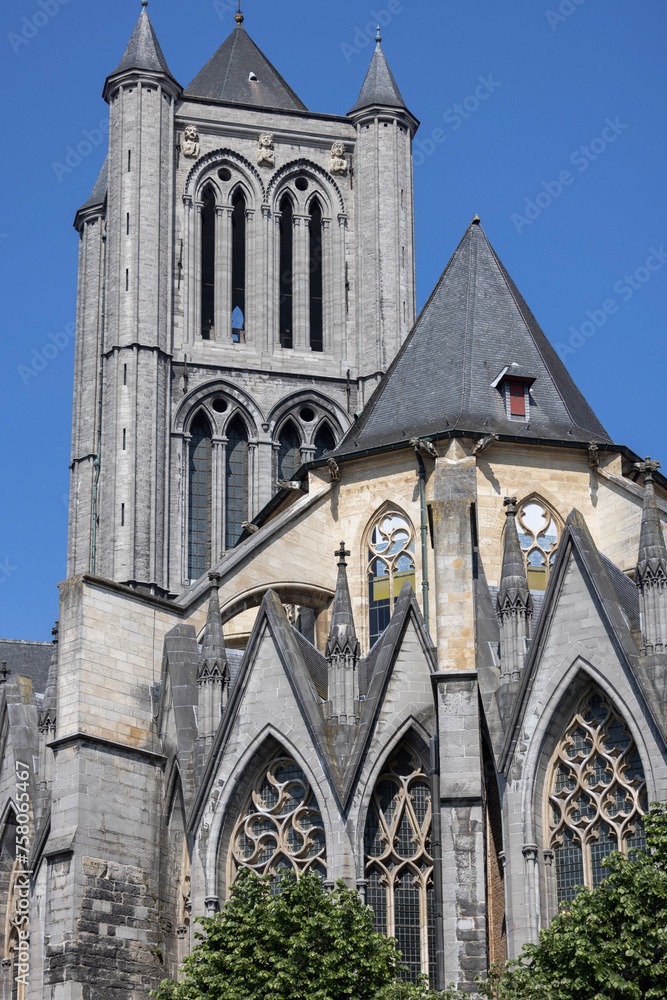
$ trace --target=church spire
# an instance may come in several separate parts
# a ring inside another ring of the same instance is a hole
[[[216,731],[226,703],[229,681],[229,667],[225,645],[219,599],[220,576],[212,572],[208,574],[211,585],[207,618],[202,641],[198,679],[199,696],[198,701],[198,708],[199,735],[211,740]]]
[[[348,114],[356,116],[359,112],[372,107],[382,107],[399,108],[409,114],[407,107],[392,73],[382,48],[382,36],[379,25],[376,36],[376,46],[358,99]]]
[[[331,626],[326,645],[325,654],[328,661],[329,692],[328,721],[335,724],[352,724],[356,722],[358,695],[356,670],[360,652],[360,647],[356,634],[346,570],[346,557],[351,554],[345,547],[345,543],[341,542],[340,548],[335,554],[338,558],[338,574],[332,612]]]
[[[665,652],[667,641],[667,551],[654,488],[654,474],[660,463],[647,459],[637,466],[644,474],[645,489],[638,558],[635,579],[639,594],[642,628],[642,653],[646,655]]]
[[[501,578],[497,601],[497,614],[500,628],[501,672],[499,701],[503,715],[508,716],[513,697],[518,687],[526,656],[526,641],[530,636],[533,608],[533,601],[530,593],[525,566],[516,524],[517,497],[509,497],[504,500],[507,518]]]
[[[119,64],[107,79],[104,92],[105,100],[109,99],[110,89],[120,75],[130,72],[157,74],[168,78],[180,91],[180,87],[171,73],[149,17],[147,9],[148,3],[142,0],[142,6],[141,13]]]

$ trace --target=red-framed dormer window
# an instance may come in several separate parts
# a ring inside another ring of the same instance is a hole
[[[510,415],[513,417],[526,417],[525,394],[525,382],[513,379],[508,379],[508,383],[510,406]]]

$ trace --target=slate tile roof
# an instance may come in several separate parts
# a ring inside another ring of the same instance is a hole
[[[187,87],[184,95],[272,109],[307,111],[306,107],[262,52],[250,38],[244,28],[239,25],[231,34]],[[251,79],[251,73],[256,79]]]
[[[469,227],[407,339],[357,421],[333,454],[343,454],[405,441],[414,436],[434,435],[455,429],[485,433],[498,433],[540,440],[558,440],[610,442],[610,438],[583,397],[492,248],[481,226],[475,222]],[[508,416],[502,383],[492,386],[503,369],[516,363],[521,373],[535,379],[530,388],[529,417],[513,419]]]
[[[368,107],[379,106],[397,107],[406,110],[406,105],[394,78],[383,51],[378,41],[358,99],[349,113],[349,115]]]
[[[32,681],[34,691],[41,693],[45,691],[51,658],[53,651],[53,642],[41,642],[0,639],[0,661],[5,662],[13,678],[18,675],[29,677]]]
[[[145,7],[141,13],[122,58],[112,75],[129,70],[146,70],[164,73],[172,76]]]

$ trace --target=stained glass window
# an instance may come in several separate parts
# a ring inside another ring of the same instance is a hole
[[[555,518],[546,504],[538,499],[533,498],[521,505],[517,515],[517,528],[520,542],[524,555],[529,587],[532,590],[545,590],[554,561],[559,539],[559,529]]]
[[[368,563],[370,643],[372,647],[389,623],[396,600],[403,585],[408,581],[415,590],[414,530],[403,514],[390,510],[383,513],[372,528],[369,542]]]
[[[292,480],[301,463],[300,438],[293,424],[290,420],[284,427],[279,436],[278,467],[278,480],[287,481]]]
[[[233,200],[232,227],[232,341],[237,342],[242,341],[244,336],[246,301],[245,287],[246,277],[246,201],[242,192],[238,191]]]
[[[376,785],[367,816],[365,831],[365,845],[367,886],[367,902],[373,909],[375,930],[395,937],[402,954],[402,963],[408,967],[403,977],[415,982],[420,974],[433,975],[435,956],[435,928],[433,894],[433,868],[430,853],[431,801],[430,788],[423,763],[409,746],[403,744],[390,758]]]
[[[205,572],[210,563],[211,548],[210,527],[211,453],[211,430],[206,418],[201,414],[196,417],[191,429],[191,437],[189,449],[189,520],[188,543],[188,573],[191,580],[196,579]]]
[[[228,881],[233,882],[240,867],[250,868],[261,875],[270,874],[275,887],[282,874],[311,870],[326,878],[326,847],[323,821],[315,796],[303,771],[291,757],[277,756],[262,770],[249,795],[232,834],[228,876]]]
[[[243,531],[243,523],[247,518],[248,448],[248,438],[246,429],[241,418],[236,418],[227,431],[226,487],[225,548],[230,549],[235,545]]]
[[[614,850],[627,854],[645,847],[645,837],[642,817],[647,807],[645,778],[636,745],[625,724],[602,693],[594,689],[583,699],[552,759],[550,772],[548,797],[550,844],[554,851],[559,904],[575,898],[577,885],[596,886],[606,877],[605,857]]]
[[[315,450],[315,460],[321,458],[335,449],[335,441],[332,432],[327,424],[323,424],[319,429],[314,440]]]

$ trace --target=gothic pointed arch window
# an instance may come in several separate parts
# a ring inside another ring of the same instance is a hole
[[[545,590],[554,564],[562,527],[560,519],[547,502],[537,495],[532,495],[519,505],[517,513],[517,527],[521,546],[524,556],[529,586],[530,590]]]
[[[322,352],[324,348],[323,337],[323,219],[321,206],[318,199],[314,198],[310,208],[309,231],[310,277],[309,305],[310,319],[310,347],[313,352]]]
[[[274,887],[282,875],[311,870],[326,878],[326,841],[323,821],[316,797],[302,768],[281,748],[261,770],[241,810],[240,816],[233,829],[228,857],[227,884],[233,883],[241,867],[250,868],[260,875],[271,875]]]
[[[293,348],[293,214],[293,205],[290,197],[285,194],[280,203],[280,221],[279,225],[280,241],[279,264],[279,317],[280,343],[282,348]]]
[[[335,440],[332,432],[327,423],[323,423],[318,429],[317,433],[314,440],[315,453],[314,457],[316,461],[333,451],[335,447]]]
[[[241,417],[237,416],[232,422],[227,431],[225,520],[225,546],[228,550],[235,545],[243,530],[243,522],[247,520],[248,512],[248,435],[246,427]]]
[[[215,195],[213,189],[209,186],[204,191],[202,200],[201,217],[201,339],[210,340],[215,338],[215,273],[216,263],[215,256],[216,216]]]
[[[199,413],[192,422],[189,449],[188,562],[188,575],[191,580],[196,579],[206,571],[211,561],[211,454],[212,448],[210,424],[203,413]]]
[[[596,688],[591,688],[581,700],[552,757],[548,773],[546,804],[546,825],[549,832],[549,846],[554,850],[558,903],[564,903],[574,898],[578,886],[594,887],[607,875],[603,859],[614,850],[627,855],[646,846],[643,817],[647,809],[646,781],[638,749],[627,726],[607,697]]]
[[[235,194],[232,201],[233,210],[232,215],[232,340],[237,343],[244,341],[245,331],[246,293],[246,214],[247,206],[245,197],[242,191],[238,190]]]
[[[433,865],[430,853],[431,809],[431,796],[426,764],[409,744],[403,742],[389,757],[373,791],[365,825],[364,845],[367,885],[367,902],[373,910],[375,930],[395,938],[407,970],[403,974],[405,978],[416,982],[420,974],[435,976],[435,929]]]
[[[414,528],[403,512],[389,505],[372,520],[367,536],[367,572],[369,591],[369,614],[370,646],[372,647],[389,623],[402,586],[408,581],[415,590]]]
[[[277,480],[282,481],[292,480],[301,463],[301,439],[292,421],[290,420],[282,428],[279,438]]]

